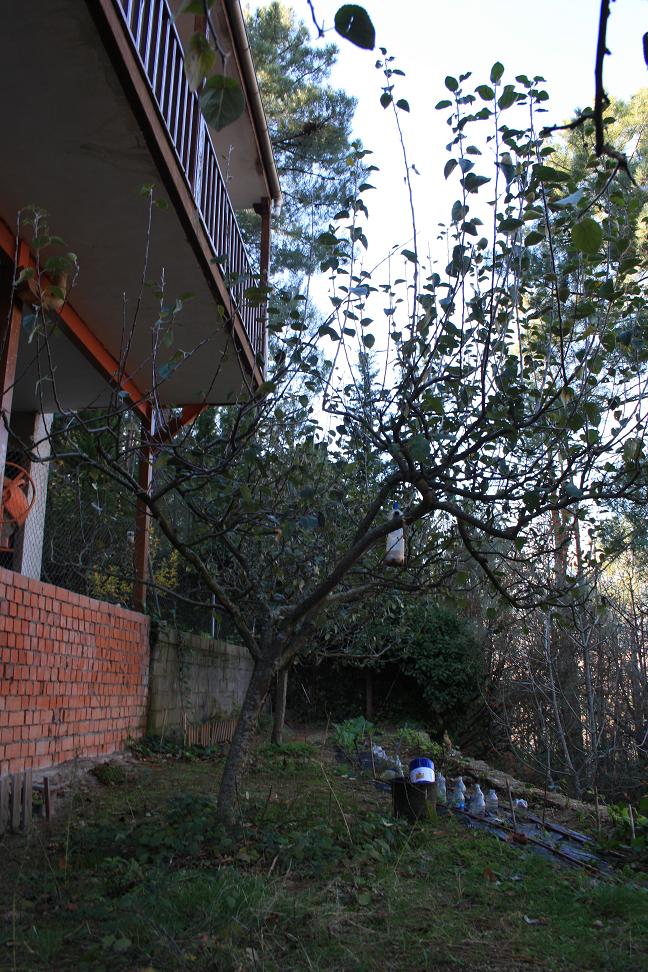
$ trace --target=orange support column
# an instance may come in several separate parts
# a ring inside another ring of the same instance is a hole
[[[136,611],[144,612],[146,607],[147,588],[149,577],[149,537],[150,517],[146,502],[138,496],[136,502],[134,548],[134,571],[135,579],[133,593],[133,606]],[[140,488],[148,493],[151,489],[154,451],[153,443],[154,425],[150,410],[148,421],[142,421],[139,456],[138,481]]]
[[[22,307],[13,297],[13,265],[2,265],[0,272],[0,379],[2,390],[0,402],[0,484],[2,484],[7,453],[9,433],[8,426],[10,422],[22,316]]]

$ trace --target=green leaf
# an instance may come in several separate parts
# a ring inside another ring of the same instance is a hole
[[[329,232],[323,232],[317,237],[317,242],[325,246],[336,246],[339,242],[336,236]]]
[[[568,173],[542,164],[538,164],[533,167],[533,175],[535,180],[546,182],[554,182],[558,183],[568,181],[570,177]]]
[[[487,101],[493,100],[495,96],[493,89],[487,85],[479,85],[476,89],[476,91],[482,99],[482,100]]]
[[[276,390],[276,384],[271,381],[264,381],[259,387],[257,391],[257,397],[264,397],[272,392]]]
[[[28,280],[33,278],[35,272],[33,268],[26,267],[22,269],[18,277],[15,282],[15,286],[19,286],[24,282]]]
[[[209,125],[219,131],[235,121],[241,116],[245,109],[245,96],[239,83],[233,78],[229,78],[222,75],[213,75],[206,82],[200,96],[200,106],[204,117]]]
[[[459,86],[458,81],[454,77],[450,76],[446,76],[445,80],[445,84],[446,88],[452,92],[457,91]]]
[[[504,65],[500,62],[495,62],[491,68],[490,77],[490,81],[495,84],[499,82],[504,72]]]
[[[590,256],[594,256],[598,253],[603,241],[603,232],[601,227],[595,220],[590,217],[586,217],[573,226],[571,235],[572,243],[576,249],[580,252]]]
[[[517,95],[513,86],[509,86],[507,85],[498,101],[498,106],[501,110],[505,110],[513,105],[517,100]]]
[[[338,34],[360,48],[368,50],[373,50],[375,46],[375,30],[372,22],[367,12],[363,7],[353,4],[345,4],[337,10],[334,20],[335,29]]]
[[[190,90],[194,92],[198,90],[204,79],[213,68],[215,61],[215,54],[204,35],[197,32],[192,35],[189,44],[189,49],[185,59],[184,66],[186,76],[189,83]]]
[[[435,110],[440,110],[451,106],[452,102],[446,99],[439,101],[435,106]]]
[[[526,236],[524,241],[525,245],[531,246],[536,244],[542,242],[545,238],[543,234],[537,231],[533,231]]]
[[[488,177],[476,175],[477,174],[471,172],[466,175],[462,181],[462,183],[467,192],[476,193],[481,186],[491,181]]]
[[[383,92],[380,97],[380,103],[382,107],[386,109],[391,104],[393,99],[391,94],[388,92]]]
[[[362,341],[365,347],[370,348],[374,347],[375,341],[375,337],[371,334],[366,334],[362,336]]]
[[[508,233],[513,232],[520,228],[523,224],[523,220],[511,217],[510,217],[500,221],[498,228],[501,232]]]
[[[408,444],[411,457],[415,462],[423,462],[430,457],[430,443],[422,433],[413,437]]]
[[[447,179],[457,165],[457,160],[451,159],[444,165],[444,178]]]
[[[412,251],[408,249],[404,249],[401,251],[401,255],[405,256],[409,261],[415,264],[418,262],[416,254]]]
[[[410,108],[408,101],[405,99],[399,99],[396,103],[396,107],[404,111],[409,112]]]
[[[318,331],[318,336],[328,336],[331,340],[338,341],[340,340],[340,336],[332,327],[328,325],[321,326]]]

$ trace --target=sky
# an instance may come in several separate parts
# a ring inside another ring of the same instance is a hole
[[[403,173],[403,163],[391,113],[379,105],[383,75],[374,67],[381,46],[386,47],[406,76],[399,81],[397,96],[407,98],[412,110],[408,116],[401,113],[408,155],[420,173],[414,180],[419,242],[425,252],[426,242],[436,237],[436,224],[446,219],[457,190],[451,179],[448,185],[442,175],[449,130],[445,122],[446,112],[434,111],[434,105],[449,94],[444,85],[444,76],[473,71],[472,85],[487,82],[491,66],[497,59],[506,66],[505,82],[520,74],[544,76],[551,99],[547,121],[557,123],[571,117],[575,108],[590,105],[594,95],[594,63],[598,26],[599,0],[437,0],[363,0],[376,29],[376,52],[363,51],[338,37],[332,27],[335,13],[342,0],[312,0],[318,21],[326,28],[326,40],[335,40],[340,50],[331,83],[348,91],[358,99],[353,133],[376,154],[372,160],[381,170],[370,178],[378,191],[366,197],[371,213],[369,229],[371,259],[376,261],[395,244],[406,245],[411,232]],[[605,82],[608,94],[625,98],[648,83],[648,71],[643,59],[641,37],[648,29],[648,0],[615,0],[607,30],[610,55],[605,62]],[[307,0],[293,0],[291,5],[298,16],[311,25]]]

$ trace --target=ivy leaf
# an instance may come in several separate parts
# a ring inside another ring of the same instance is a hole
[[[392,102],[393,99],[391,94],[388,92],[383,92],[380,97],[380,103],[382,107],[386,109]]]
[[[219,131],[238,119],[245,109],[245,96],[239,83],[234,79],[217,74],[209,78],[206,82],[200,96],[200,105],[204,118],[209,125]]]
[[[574,247],[580,252],[590,256],[595,256],[598,252],[603,241],[603,232],[600,226],[595,220],[590,217],[586,217],[573,226],[571,236]]]
[[[450,76],[446,76],[445,81],[445,85],[448,89],[453,92],[457,91],[459,86],[458,82],[454,77]]]
[[[500,62],[495,62],[491,68],[490,77],[490,81],[495,84],[499,82],[504,72],[504,65]]]
[[[205,78],[213,68],[215,60],[215,55],[206,38],[201,34],[197,32],[192,35],[189,44],[189,48],[184,65],[185,72],[191,92],[196,92]]]
[[[369,349],[373,347],[375,343],[375,337],[371,334],[366,334],[362,336],[362,341],[365,347],[369,348]]]
[[[334,20],[335,29],[338,34],[360,48],[368,50],[373,50],[375,46],[375,30],[372,22],[367,12],[363,7],[353,4],[345,4],[337,10]]]
[[[408,101],[405,99],[399,99],[396,103],[396,107],[397,107],[404,111],[409,112],[410,108]]]

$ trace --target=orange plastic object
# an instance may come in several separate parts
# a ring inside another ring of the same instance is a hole
[[[7,462],[4,469],[10,468],[17,471],[14,476],[4,478],[2,494],[2,508],[0,512],[0,551],[7,551],[11,549],[4,529],[5,525],[21,527],[25,522],[34,504],[36,497],[36,490],[33,480],[27,471],[15,463]]]

